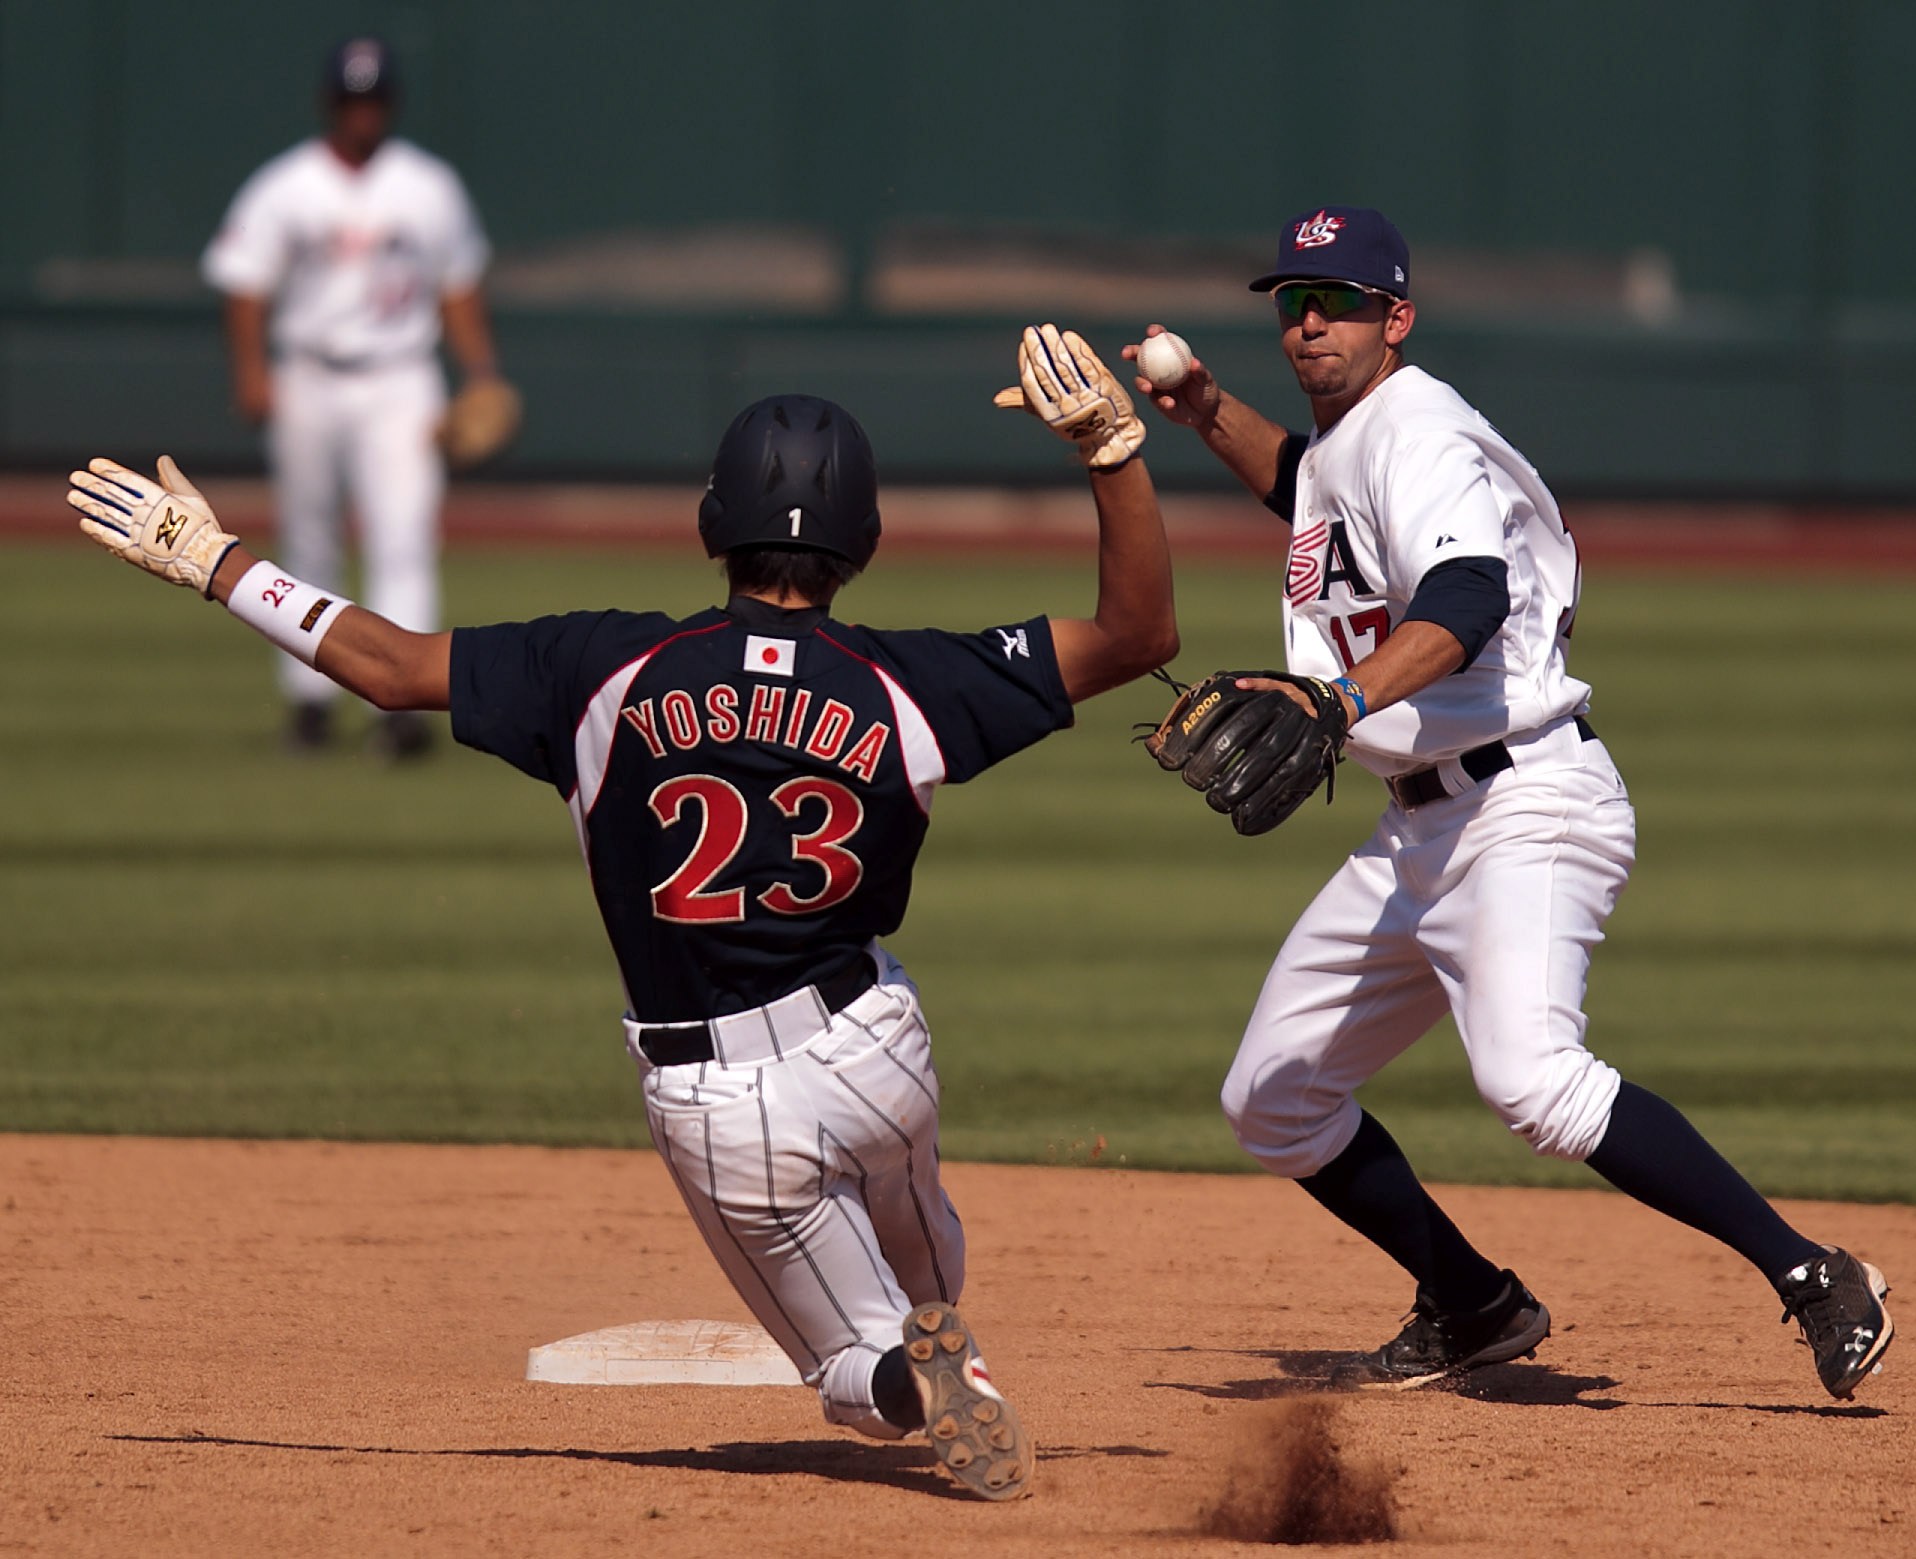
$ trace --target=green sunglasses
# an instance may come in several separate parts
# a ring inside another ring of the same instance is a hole
[[[1274,301],[1278,310],[1289,318],[1302,319],[1308,311],[1315,310],[1327,321],[1337,319],[1363,308],[1370,297],[1380,297],[1398,301],[1394,295],[1383,290],[1350,282],[1294,282],[1274,288]]]

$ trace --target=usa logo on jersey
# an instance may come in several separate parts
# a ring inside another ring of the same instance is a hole
[[[1335,242],[1337,233],[1346,225],[1346,218],[1330,216],[1322,208],[1316,215],[1298,224],[1293,244],[1298,250],[1326,246]]]
[[[1328,524],[1320,519],[1294,532],[1288,561],[1286,587],[1289,598],[1294,606],[1301,606],[1315,596],[1323,579],[1326,562],[1325,554],[1320,551],[1329,536]]]

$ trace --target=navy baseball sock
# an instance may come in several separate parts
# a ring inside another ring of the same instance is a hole
[[[1622,1083],[1602,1142],[1585,1162],[1616,1187],[1646,1205],[1729,1245],[1773,1281],[1786,1271],[1823,1254],[1822,1247],[1794,1230],[1747,1181],[1715,1150],[1673,1105],[1647,1090],[1626,1081]]]
[[[880,1415],[895,1427],[909,1431],[924,1428],[925,1418],[922,1403],[903,1346],[887,1350],[875,1366],[872,1381],[872,1397]]]
[[[1366,1112],[1351,1143],[1323,1169],[1296,1182],[1331,1213],[1384,1250],[1416,1279],[1421,1288],[1441,1310],[1478,1310],[1497,1299],[1506,1284],[1501,1270],[1475,1250],[1419,1183],[1406,1157],[1386,1129]]]

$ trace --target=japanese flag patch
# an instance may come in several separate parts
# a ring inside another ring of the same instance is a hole
[[[754,673],[790,677],[794,674],[795,652],[795,640],[747,635],[743,670]]]

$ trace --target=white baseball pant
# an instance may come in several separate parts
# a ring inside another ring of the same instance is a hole
[[[1479,1094],[1537,1152],[1581,1161],[1601,1143],[1621,1079],[1585,1048],[1583,1004],[1590,956],[1634,862],[1635,818],[1622,780],[1600,741],[1582,741],[1572,720],[1507,741],[1515,766],[1460,794],[1405,811],[1392,803],[1371,838],[1345,862],[1294,925],[1268,975],[1221,1093],[1224,1110],[1241,1144],[1269,1170],[1288,1179],[1312,1176],[1348,1147],[1361,1118],[1353,1091],[1428,1031],[1447,1008],[1456,1020]]]
[[[919,1302],[958,1299],[964,1281],[963,1227],[940,1183],[937,1144],[939,1086],[915,987],[891,955],[874,946],[880,981],[827,1021],[793,1010],[794,997],[727,1023],[735,1035],[743,1019],[776,1029],[779,1053],[727,1066],[714,1061],[652,1068],[638,1050],[628,1021],[629,1047],[640,1064],[651,1136],[703,1237],[741,1297],[819,1395],[826,1419],[883,1440],[901,1437],[873,1404],[872,1373],[881,1355],[900,1344],[904,1319]]]
[[[327,590],[345,590],[340,499],[344,490],[352,499],[358,524],[365,582],[357,598],[371,610],[414,631],[433,631],[439,623],[439,511],[445,485],[444,463],[433,437],[447,400],[443,376],[435,359],[421,358],[364,370],[336,370],[313,358],[294,355],[277,362],[273,377],[274,411],[267,437],[279,531],[276,557],[289,572]],[[279,656],[279,682],[286,697],[297,702],[330,702],[340,690],[330,679],[290,655]]]

